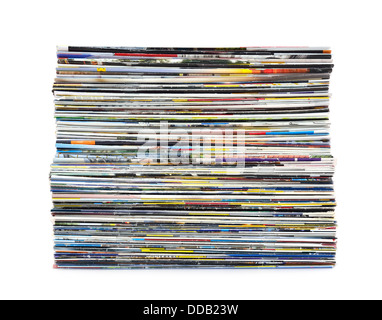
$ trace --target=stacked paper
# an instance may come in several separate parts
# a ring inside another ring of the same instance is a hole
[[[331,267],[335,264],[336,224],[334,217],[335,200],[333,190],[334,161],[330,149],[329,126],[329,80],[333,65],[329,48],[288,47],[193,48],[84,47],[58,47],[57,76],[54,83],[55,115],[57,122],[57,151],[51,171],[55,244],[55,266],[61,268],[175,268],[196,267],[200,268],[257,267]]]

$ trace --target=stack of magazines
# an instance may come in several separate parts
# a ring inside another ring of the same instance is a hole
[[[331,49],[324,47],[242,47],[228,48],[200,47],[94,47],[60,46],[57,51],[58,64],[54,85],[57,151],[51,169],[51,186],[53,205],[55,264],[56,268],[271,268],[332,267],[335,263],[336,238],[335,203],[333,188],[334,159],[331,154],[329,131],[329,79],[333,67]]]

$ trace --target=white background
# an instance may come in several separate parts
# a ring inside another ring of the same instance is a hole
[[[382,298],[381,255],[381,136],[380,131],[382,110],[381,99],[381,10],[378,6],[379,1],[284,1],[132,1],[3,1],[1,5],[0,96],[1,144],[0,297],[10,299],[351,299]],[[338,205],[336,213],[339,225],[338,236],[338,265],[332,270],[181,270],[101,271],[53,270],[53,241],[50,213],[49,168],[55,148],[52,86],[56,62],[55,51],[57,45],[182,46],[242,46],[289,45],[332,46],[335,64],[330,91],[333,95],[331,109],[333,152],[338,160],[335,183]]]

